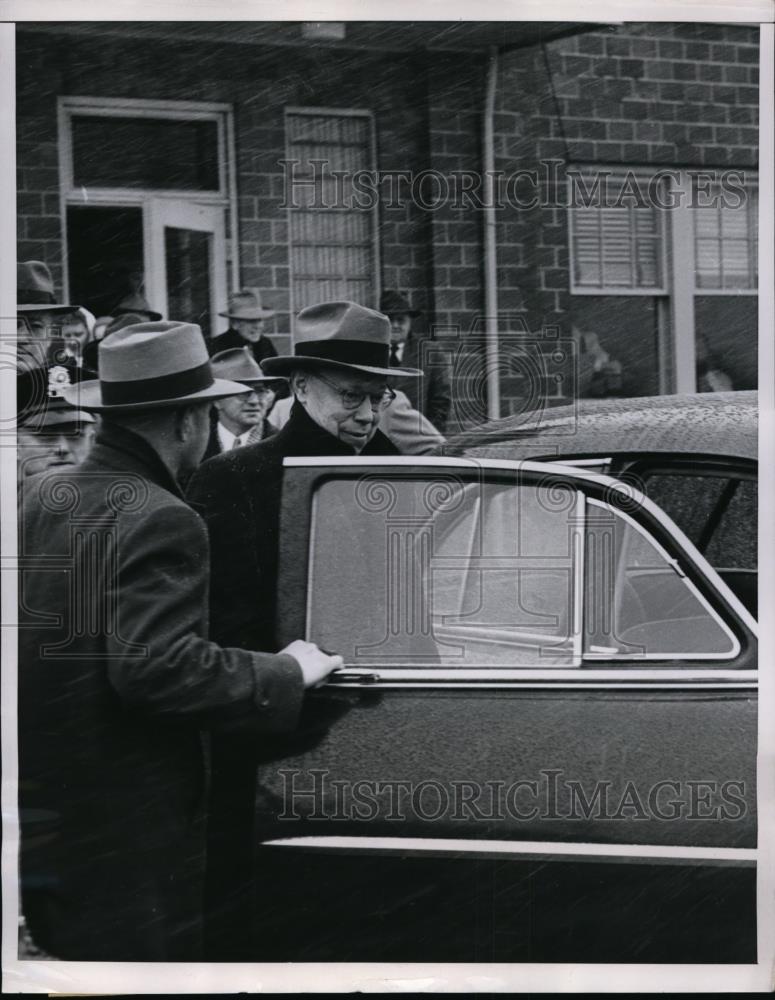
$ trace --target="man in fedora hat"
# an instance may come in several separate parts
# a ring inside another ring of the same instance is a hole
[[[203,805],[206,775],[201,731],[221,726],[259,736],[294,729],[305,690],[342,663],[307,642],[295,641],[277,655],[215,645],[207,636],[208,550],[206,527],[181,497],[178,478],[197,466],[206,444],[212,402],[246,391],[243,385],[214,378],[201,329],[189,323],[151,322],[118,329],[100,346],[99,379],[62,390],[69,404],[101,414],[101,425],[90,453],[79,467],[53,470],[25,481],[20,518],[19,739],[22,901],[32,939],[50,955],[69,960],[171,961],[199,959],[204,863]]]
[[[45,263],[35,260],[17,263],[17,362],[20,370],[45,369],[52,363],[64,363],[65,347],[62,329],[66,320],[75,318],[79,306],[58,303],[51,274]]]
[[[277,352],[271,341],[264,333],[265,320],[275,315],[274,311],[263,307],[260,290],[256,288],[245,288],[231,295],[226,312],[218,313],[229,320],[229,329],[212,340],[209,348],[212,355],[234,348],[247,346],[251,351],[256,362],[259,363],[267,358],[276,356]]]
[[[285,456],[394,455],[399,451],[377,428],[394,395],[388,386],[390,323],[382,314],[351,302],[332,302],[306,308],[297,315],[293,355],[266,359],[261,366],[266,375],[289,377],[294,400],[290,417],[279,433],[257,444],[230,450],[204,463],[192,477],[187,496],[207,522],[211,545],[211,621],[214,639],[245,648],[276,649],[275,624],[277,609],[276,585],[279,518],[283,465]],[[250,956],[242,929],[248,924],[250,896],[245,894],[252,849],[252,806],[255,796],[256,765],[224,738],[213,746],[213,807],[211,811],[208,885],[212,888],[213,909],[221,914],[213,935],[216,958],[242,959]],[[407,378],[419,376],[419,371],[401,370]]]
[[[48,370],[47,392],[44,397],[35,398],[35,387],[28,371],[17,376],[17,455],[18,477],[20,483],[29,476],[54,468],[79,465],[85,458],[91,442],[96,422],[92,414],[69,405],[64,398],[64,389],[71,385],[68,369],[63,366],[54,366]]]
[[[420,311],[412,308],[408,300],[400,291],[386,290],[380,298],[380,311],[389,317],[391,328],[390,363],[392,367],[419,367],[423,361],[423,338],[412,332],[413,319],[421,315]],[[424,378],[421,383],[398,379],[394,387],[406,393],[413,407],[423,413],[442,435],[445,431],[451,403],[451,374],[447,366],[435,363],[425,367]]]
[[[255,443],[275,433],[275,428],[268,422],[267,417],[273,405],[278,387],[285,384],[287,380],[264,375],[247,346],[221,352],[211,358],[214,373],[219,377],[244,384],[250,391],[242,395],[222,399],[214,404],[210,436],[203,460],[233,448]]]

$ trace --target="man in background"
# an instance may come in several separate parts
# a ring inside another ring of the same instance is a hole
[[[94,417],[88,412],[70,406],[64,399],[64,390],[72,385],[67,369],[62,366],[55,366],[48,370],[48,391],[43,399],[30,398],[35,389],[30,383],[30,373],[23,373],[17,377],[17,407],[20,415],[17,427],[17,457],[19,482],[36,473],[59,467],[80,465],[88,452],[96,424]]]
[[[247,346],[224,351],[212,357],[211,362],[216,377],[238,382],[246,386],[250,391],[243,395],[224,398],[214,404],[212,425],[204,460],[234,448],[256,443],[276,433],[276,429],[267,419],[276,397],[278,387],[287,383],[285,379],[272,378],[263,374]]]
[[[214,338],[209,345],[210,354],[214,355],[228,349],[248,346],[257,364],[266,358],[277,356],[277,352],[271,341],[264,333],[265,321],[275,315],[274,311],[263,307],[260,292],[257,288],[245,288],[232,295],[229,301],[227,310],[218,314],[229,319],[229,327],[226,332]]]
[[[417,368],[422,367],[424,372],[423,379],[418,382],[399,378],[393,383],[393,388],[405,392],[413,408],[424,414],[436,430],[443,435],[446,429],[451,403],[451,373],[447,364],[441,364],[435,357],[432,364],[427,364],[424,357],[423,344],[426,338],[413,332],[413,320],[420,316],[420,311],[412,308],[407,298],[400,291],[388,290],[381,295],[379,310],[389,318],[391,330],[390,341],[390,366],[394,368],[402,367]]]

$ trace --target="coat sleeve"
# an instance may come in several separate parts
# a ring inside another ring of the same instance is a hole
[[[118,542],[115,578],[107,605],[116,611],[116,629],[108,629],[108,679],[126,705],[154,713],[196,718],[198,724],[231,726],[245,722],[248,730],[276,732],[295,728],[304,694],[302,671],[294,657],[222,647],[206,638],[208,587],[208,542],[204,525],[194,511],[180,503],[156,510],[139,520]]]
[[[430,454],[435,452],[446,440],[425,416],[413,407],[405,393],[396,389],[396,397],[392,405],[385,411],[381,421],[380,428],[396,446],[401,454]]]
[[[187,485],[187,499],[205,522],[210,544],[210,634],[214,641],[224,645],[247,649],[274,649],[274,612],[273,595],[268,593],[267,575],[271,576],[271,567],[266,565],[269,545],[263,534],[259,538],[259,530],[267,532],[273,519],[272,510],[261,510],[261,525],[255,506],[256,498],[249,495],[241,475],[234,468],[234,453],[227,453],[202,464]]]

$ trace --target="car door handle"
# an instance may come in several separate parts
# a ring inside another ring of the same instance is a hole
[[[373,684],[378,682],[381,678],[379,674],[369,671],[350,670],[346,669],[340,669],[332,672],[327,678],[326,683],[334,683],[339,682],[365,684]]]

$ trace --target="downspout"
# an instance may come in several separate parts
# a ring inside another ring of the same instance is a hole
[[[493,45],[489,52],[483,125],[484,203],[484,260],[486,337],[485,346],[487,401],[487,419],[498,419],[500,414],[497,265],[496,212],[494,178],[495,165],[494,146],[494,113],[499,61],[499,49]]]

